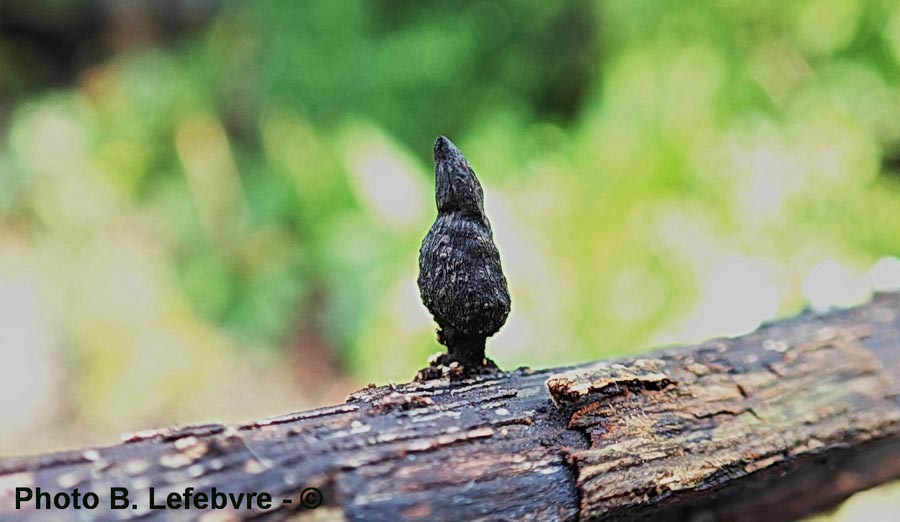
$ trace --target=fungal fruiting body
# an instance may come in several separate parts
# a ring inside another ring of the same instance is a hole
[[[461,152],[449,139],[439,136],[434,145],[436,187],[435,192],[438,215],[420,247],[418,284],[423,302],[439,326],[438,339],[449,351],[438,363],[458,363],[469,373],[485,368],[494,368],[493,362],[485,358],[485,341],[504,324],[510,311],[510,297],[489,221],[484,211],[483,190],[474,172]]]

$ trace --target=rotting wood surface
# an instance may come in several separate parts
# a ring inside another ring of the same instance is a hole
[[[866,306],[822,316],[805,315],[769,325],[750,335],[661,351],[634,358],[542,371],[521,370],[459,382],[432,381],[363,389],[344,404],[236,426],[210,425],[176,428],[133,434],[122,445],[0,461],[0,520],[116,520],[136,517],[172,520],[465,520],[787,520],[833,505],[854,492],[900,476],[900,295],[882,295]],[[149,489],[153,487],[158,499],[191,486],[201,491],[270,492],[277,502],[269,511],[149,510]],[[40,487],[47,491],[95,491],[101,498],[97,510],[14,510],[15,487]],[[137,509],[107,510],[110,487],[126,487]],[[324,502],[317,510],[303,509],[298,497],[307,486],[321,489]]]

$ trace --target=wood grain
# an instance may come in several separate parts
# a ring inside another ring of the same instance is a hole
[[[637,357],[541,371],[524,369],[457,382],[438,380],[362,389],[338,405],[245,424],[176,427],[128,435],[120,445],[0,461],[0,520],[117,520],[129,518],[177,520],[547,520],[788,520],[834,505],[854,492],[900,477],[900,295],[881,295],[865,306],[824,316],[803,315],[766,326],[747,336],[664,350]],[[279,501],[266,511],[148,510],[147,501],[151,486],[158,496],[185,490],[268,491]],[[95,491],[101,498],[99,510],[14,510],[15,487],[41,487],[49,491]],[[106,508],[111,487],[127,487],[137,508],[114,512]],[[306,487],[320,488],[325,503],[316,510],[303,509],[298,498]]]

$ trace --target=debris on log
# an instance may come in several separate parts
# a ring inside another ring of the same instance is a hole
[[[0,461],[0,520],[115,520],[140,517],[173,520],[529,520],[552,521],[597,520],[790,520],[832,506],[857,491],[900,477],[900,294],[882,294],[863,307],[822,315],[807,314],[768,325],[741,338],[713,340],[696,346],[671,348],[637,357],[541,371],[525,369],[455,381],[444,379],[362,389],[343,404],[235,426],[200,425],[131,434],[121,445]],[[201,493],[212,496],[215,489],[220,494],[269,494],[272,506],[243,509],[173,508],[166,500],[169,495],[183,504]],[[74,511],[25,500],[16,510],[16,497],[39,488],[49,496],[96,493],[99,507]],[[128,491],[127,509],[110,510],[115,487]]]

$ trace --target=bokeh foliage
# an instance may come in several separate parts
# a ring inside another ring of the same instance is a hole
[[[4,441],[14,450],[42,443],[23,434],[43,426],[48,445],[161,423],[253,417],[333,400],[366,381],[407,380],[438,347],[415,287],[417,247],[434,217],[430,152],[435,135],[447,134],[465,151],[486,188],[486,204],[511,286],[514,308],[508,324],[487,346],[501,367],[559,365],[749,330],[764,320],[802,309],[816,280],[845,282],[834,304],[850,304],[866,297],[864,274],[877,259],[900,252],[900,5],[879,0],[550,2],[480,1],[428,4],[410,1],[301,2],[263,0],[223,5],[205,26],[123,51],[76,71],[71,81],[47,87],[22,64],[23,43],[8,35],[0,40],[0,62],[9,73],[0,83],[5,128],[0,156],[0,299],[3,378],[0,418],[14,419]]]

